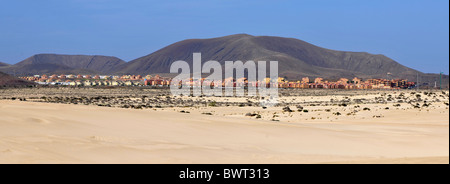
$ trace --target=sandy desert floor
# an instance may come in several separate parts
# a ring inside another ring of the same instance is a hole
[[[404,102],[399,106],[393,106],[397,103],[373,103],[343,106],[329,104],[313,105],[309,104],[302,107],[309,112],[297,111],[297,106],[290,106],[293,112],[287,112],[281,107],[269,107],[265,109],[256,106],[234,107],[221,106],[217,107],[206,106],[138,109],[129,109],[82,105],[11,100],[0,100],[0,163],[444,163],[449,164],[449,113],[448,106],[441,102],[433,104],[426,108],[414,108]],[[341,96],[324,96],[316,97],[305,96],[301,97],[283,97],[282,101],[300,101],[306,104],[309,101],[328,101],[332,98],[345,98]],[[230,99],[210,97],[210,101],[226,101]],[[249,113],[258,114],[261,118],[244,115]],[[366,99],[372,97],[365,94]]]

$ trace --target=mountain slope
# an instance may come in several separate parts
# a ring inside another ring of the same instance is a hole
[[[0,72],[0,88],[3,87],[16,87],[25,86],[36,85],[36,83],[19,79],[15,77],[9,75],[2,72]]]
[[[225,61],[234,61],[238,60],[245,61],[250,60],[257,61],[261,60],[270,61],[279,61],[279,76],[285,76],[291,79],[299,79],[302,77],[323,77],[329,79],[337,79],[341,77],[359,77],[364,78],[381,77],[385,78],[387,73],[391,73],[390,77],[395,78],[406,77],[412,80],[416,73],[422,73],[402,65],[387,57],[382,55],[377,55],[361,52],[347,52],[331,50],[322,48],[297,39],[265,36],[254,36],[243,34],[207,39],[191,39],[182,41],[175,43],[146,56],[133,60],[126,64],[117,67],[116,73],[121,74],[139,74],[143,75],[151,73],[169,73],[171,63],[178,60],[182,60],[192,63],[192,53],[197,52],[202,52],[202,63],[212,59],[218,61],[223,65]]]
[[[0,67],[10,66],[9,65],[9,64],[1,62],[0,63]]]
[[[39,54],[28,58],[14,65],[7,67],[0,68],[1,71],[7,71],[9,72],[14,71],[18,75],[41,74],[75,73],[98,74],[107,74],[112,72],[114,68],[126,62],[116,57],[104,56],[71,55],[43,54]]]

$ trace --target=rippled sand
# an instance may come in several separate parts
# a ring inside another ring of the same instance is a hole
[[[434,103],[430,107],[417,109],[403,104],[399,107],[393,107],[393,104],[365,104],[356,114],[346,115],[355,109],[354,105],[345,107],[335,106],[304,106],[309,112],[297,112],[295,105],[290,108],[295,112],[283,112],[281,107],[270,107],[266,109],[259,107],[200,107],[145,109],[140,110],[102,107],[87,105],[62,104],[0,100],[0,163],[444,163],[449,164],[449,109],[444,103]],[[329,101],[330,96],[320,96],[313,100]],[[257,113],[261,115],[260,119],[244,115],[248,113]],[[370,111],[361,109],[364,107],[370,108]],[[339,111],[343,115],[333,115]],[[183,110],[191,113],[179,113]],[[302,97],[306,100],[312,97]]]

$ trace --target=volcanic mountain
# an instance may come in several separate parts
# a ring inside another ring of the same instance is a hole
[[[28,58],[14,65],[9,66],[0,68],[0,71],[11,73],[12,72],[18,75],[52,74],[108,74],[113,72],[113,68],[126,62],[116,57],[104,56],[71,55],[43,54],[39,54]]]
[[[207,39],[191,39],[178,42],[168,46],[148,55],[129,62],[116,68],[116,74],[139,74],[143,75],[155,73],[169,73],[171,64],[175,61],[182,60],[192,64],[192,57],[194,52],[201,52],[202,56],[202,62],[213,60],[217,61],[223,65],[225,61],[235,61],[239,60],[244,62],[248,60],[259,61],[279,61],[279,76],[291,79],[301,79],[301,77],[322,77],[326,79],[335,80],[343,77],[350,78],[357,77],[365,79],[370,78],[406,78],[414,82],[417,74],[420,74],[422,81],[434,81],[437,75],[433,74],[426,74],[402,65],[391,59],[383,55],[376,55],[363,52],[349,52],[332,50],[319,47],[298,39],[267,36],[255,36],[244,34],[238,34],[223,37]]]
[[[168,74],[172,63],[179,60],[186,61],[192,65],[192,57],[194,52],[201,52],[203,62],[214,60],[224,65],[225,61],[235,61],[239,60],[245,62],[249,60],[258,61],[278,61],[279,76],[287,78],[292,81],[307,77],[313,78],[321,77],[327,80],[336,80],[342,77],[349,78],[357,77],[362,79],[375,78],[404,78],[410,81],[417,81],[417,76],[420,75],[420,83],[427,83],[432,85],[440,80],[438,74],[426,74],[405,66],[383,55],[376,55],[363,52],[357,52],[339,51],[322,48],[298,39],[268,36],[255,36],[244,34],[238,34],[222,37],[206,39],[191,39],[177,42],[150,54],[131,61],[127,63],[117,57],[104,56],[37,54],[14,65],[0,66],[0,71],[10,74],[19,75],[52,74],[137,74],[143,75],[152,74]],[[444,85],[448,84],[449,75],[445,75],[442,80]]]
[[[0,67],[10,66],[9,65],[9,64],[1,62],[0,63]]]

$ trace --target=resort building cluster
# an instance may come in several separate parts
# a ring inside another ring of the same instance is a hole
[[[307,77],[303,77],[301,81],[288,81],[282,78],[279,78],[279,87],[284,88],[313,88],[336,89],[404,89],[411,88],[415,86],[415,82],[408,82],[407,79],[394,79],[390,80],[386,79],[369,79],[364,81],[356,77],[350,80],[346,78],[340,78],[338,81],[332,82],[319,77],[314,79],[315,80],[311,80]]]
[[[99,75],[92,76],[90,75],[57,75],[55,74],[50,76],[44,75],[38,75],[23,77],[18,77],[25,80],[33,81],[39,84],[46,85],[54,85],[77,86],[169,86],[171,78],[165,78],[158,75],[153,76],[149,75],[143,77],[140,75],[125,75],[121,76]]]
[[[137,75],[124,75],[120,76],[98,75],[93,76],[89,75],[57,75],[55,74],[50,76],[44,75],[37,75],[24,77],[20,77],[21,79],[33,81],[39,84],[48,85],[82,86],[159,86],[159,87],[171,85],[172,78],[162,77],[158,75],[149,75],[145,76]],[[298,81],[290,81],[284,78],[278,77],[278,86],[274,86],[275,82],[271,83],[269,78],[266,78],[265,82],[268,87],[291,88],[301,88],[305,89],[309,88],[326,89],[405,89],[415,87],[415,82],[409,82],[405,79],[368,79],[364,81],[356,77],[350,80],[345,78],[342,78],[337,81],[329,81],[319,77],[313,80],[307,77],[305,77]],[[207,84],[225,87],[257,87],[261,83],[249,81],[245,78],[238,79],[228,78],[221,81],[208,81],[204,78],[197,80],[191,78],[180,83],[172,84],[172,85],[195,86],[200,86],[203,84]]]

